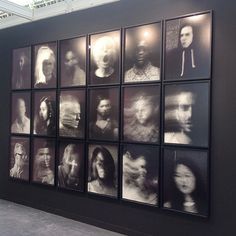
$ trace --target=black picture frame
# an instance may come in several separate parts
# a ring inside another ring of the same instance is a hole
[[[120,79],[121,53],[121,29],[116,30],[101,32],[89,35],[89,61],[88,80],[88,84],[91,85],[120,84]]]
[[[208,150],[200,149],[191,149],[175,147],[167,147],[163,149],[162,162],[162,171],[163,175],[162,182],[162,209],[168,210],[195,215],[203,217],[208,217],[209,215],[209,154]]]
[[[205,11],[207,12],[202,12],[178,17],[171,19],[165,21],[165,46],[164,50],[165,56],[164,68],[165,74],[164,78],[166,81],[175,80],[188,80],[211,79],[211,66],[212,44],[212,11]]]
[[[21,48],[13,49],[12,54],[12,66],[11,87],[13,90],[24,89],[30,89],[31,87],[31,46]]]
[[[85,35],[86,36],[81,36],[73,38],[67,39],[66,39],[59,41],[59,50],[60,70],[60,86],[61,88],[72,87],[77,87],[86,86],[86,82],[87,60],[87,36]]]
[[[119,187],[119,145],[116,143],[92,142],[88,142],[87,161],[87,169],[88,167],[87,174],[88,172],[87,181],[87,193],[94,195],[98,195],[115,199],[118,199]],[[100,167],[100,170],[96,169]],[[106,164],[106,169],[104,168]]]
[[[57,70],[58,66],[57,61],[57,41],[52,41],[54,42],[49,42],[38,44],[33,46],[33,77],[33,88],[35,89],[56,88],[57,86]]]
[[[123,83],[127,84],[131,83],[136,83],[161,82],[161,69],[162,65],[161,61],[162,47],[162,26],[161,22],[154,22],[150,23],[128,27],[124,28],[123,53]]]

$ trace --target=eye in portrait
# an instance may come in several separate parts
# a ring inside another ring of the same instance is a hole
[[[118,147],[115,145],[100,145],[90,144],[88,153],[89,157],[88,184],[87,188],[88,192],[105,195],[112,197],[117,197],[118,186]]]
[[[160,64],[161,42],[162,37],[161,32],[161,23],[153,23],[155,24],[144,25],[125,29],[125,41],[124,64],[124,83],[143,82],[156,81],[160,80]]]
[[[61,87],[83,86],[86,84],[86,37],[80,37],[78,38],[70,39],[61,41],[60,44],[60,79]]]
[[[29,179],[29,160],[30,156],[29,149],[29,138],[19,137],[11,137],[11,147],[10,166],[10,172],[9,170],[10,177],[26,181],[30,180]]]
[[[123,145],[123,159],[122,166],[123,170],[122,175],[122,198],[125,199],[145,204],[157,205],[159,196],[158,195],[158,175],[159,171],[158,167],[159,159],[159,147],[140,145]]]
[[[35,92],[34,95],[34,126],[33,133],[37,135],[40,135],[55,136],[56,132],[56,95],[55,91],[48,91],[46,92]]]
[[[124,100],[123,123],[123,139],[126,141],[149,142],[159,142],[160,124],[159,126],[160,106],[160,86],[143,86],[142,88],[138,87],[128,87],[124,88]]]
[[[172,144],[181,144],[197,146],[201,146],[208,147],[209,113],[209,83],[196,83],[194,84],[190,84],[168,85],[165,86],[165,114],[164,137],[164,142]]]
[[[202,14],[166,21],[166,34],[165,57],[165,80],[182,79],[189,79],[210,78],[211,68],[211,14],[209,13]]]
[[[12,69],[12,89],[27,89],[31,88],[31,47],[26,47],[22,48],[16,49],[13,50]]]
[[[90,35],[90,64],[89,79],[89,83],[94,85],[99,84],[106,84],[119,83],[120,71],[119,72],[120,60],[120,31],[112,31],[112,32]]]
[[[207,189],[208,183],[208,156],[207,152],[203,151],[192,150],[174,149],[164,149],[164,167],[163,174],[164,172],[163,195],[163,207],[183,212],[202,215],[207,217],[208,211],[208,193]]]
[[[30,100],[31,102],[31,97],[30,92],[20,92],[16,93],[12,93],[12,102],[11,125],[11,133],[26,134],[30,134],[30,119],[31,109],[31,105]]]
[[[34,46],[34,88],[56,88],[57,82],[57,46],[56,42],[51,42],[53,43],[48,43]]]
[[[67,90],[61,91],[60,96],[60,108],[59,119],[59,134],[60,136],[69,137],[82,138],[84,137],[85,127],[85,90],[80,89],[77,90]]]
[[[61,188],[76,190],[83,191],[84,187],[84,158],[85,160],[84,152],[84,148],[83,144],[77,142],[69,141],[61,141],[60,144],[59,152],[60,152],[59,156],[58,175],[58,186]]]
[[[54,185],[55,173],[55,144],[54,140],[50,139],[38,138],[34,138],[33,143],[33,150],[32,171],[32,181],[38,183],[49,185]]]

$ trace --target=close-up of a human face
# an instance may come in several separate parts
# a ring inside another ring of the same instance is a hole
[[[45,166],[46,167],[48,167],[46,168],[50,167],[51,156],[49,148],[40,148],[38,151],[38,155],[40,159]]]
[[[78,175],[78,172],[80,167],[79,158],[79,154],[75,152],[75,151],[71,149],[70,151],[69,149],[68,155],[65,162],[69,167],[70,169],[70,175],[73,176]]]
[[[182,130],[186,132],[191,132],[192,126],[192,106],[194,102],[193,96],[192,93],[188,92],[184,93],[182,93],[178,95],[177,100],[177,104],[178,102],[176,113],[177,119]]]
[[[48,108],[46,102],[43,101],[42,103],[41,101],[39,113],[40,118],[44,120],[45,122],[48,118]]]
[[[196,178],[190,168],[189,168],[183,164],[178,164],[176,167],[175,171],[174,180],[179,191],[183,193],[184,194],[190,194],[195,190],[196,184]]]
[[[100,151],[97,155],[95,162],[95,166],[97,171],[98,176],[100,179],[104,179],[106,178],[106,174],[107,174],[105,169],[104,162],[104,158],[102,153]]]
[[[52,55],[49,58],[43,61],[43,74],[45,75],[46,79],[46,80],[50,80],[52,78],[54,67],[54,59]]]
[[[143,125],[147,123],[152,115],[153,109],[153,105],[148,101],[144,99],[139,99],[141,100],[136,101],[134,105],[134,108],[135,116],[138,122]]]
[[[98,40],[95,46],[94,53],[94,58],[98,68],[101,69],[105,70],[113,66],[115,60],[116,52],[114,40],[110,37],[106,36],[99,39]]]
[[[18,118],[23,118],[25,116],[26,110],[25,101],[22,99],[18,99],[17,102],[17,106],[16,111]]]
[[[141,67],[145,66],[148,60],[149,54],[150,54],[148,44],[144,41],[140,41],[137,46],[136,51],[136,65],[140,67]]]
[[[23,69],[25,62],[25,57],[24,56],[20,56],[19,61],[19,65],[21,70],[23,70]]]
[[[183,48],[187,48],[192,44],[193,38],[193,30],[191,26],[186,26],[181,29],[180,37],[180,41]]]
[[[28,158],[28,156],[26,154],[25,150],[23,146],[19,144],[15,144],[17,145],[14,151],[15,159],[15,164],[19,167],[23,167],[25,164]]]
[[[137,170],[137,175],[138,175],[137,179],[137,183],[141,186],[142,186],[146,179],[147,171],[146,166],[147,164],[145,158],[142,156],[141,156],[137,158],[134,164],[134,165]]]
[[[64,63],[67,70],[73,70],[74,66],[78,64],[78,61],[75,55],[72,51],[68,51],[65,55],[65,61]]]
[[[105,100],[101,100],[97,108],[97,110],[98,114],[104,118],[108,118],[110,116],[111,108],[111,103],[109,99],[103,99]]]

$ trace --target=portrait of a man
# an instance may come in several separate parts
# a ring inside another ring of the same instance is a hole
[[[124,83],[141,82],[145,82],[156,81],[160,80],[160,64],[161,42],[161,27],[160,23],[155,23],[153,24],[145,25],[141,26],[133,27],[125,29],[125,48],[124,67],[125,71],[124,76]]]
[[[13,137],[11,139],[11,148],[10,167],[10,177],[22,180],[28,181],[29,179],[29,138],[25,138]]]
[[[90,90],[90,98],[89,103],[90,101],[89,114],[90,114],[89,119],[89,139],[114,140],[118,140],[119,134],[119,119],[118,112],[119,96],[119,92],[118,88],[107,88],[105,89],[98,89]]]
[[[57,46],[56,41],[52,43],[45,44],[34,46],[34,88],[55,88],[57,84]]]
[[[165,80],[182,79],[190,79],[209,78],[211,69],[211,15],[208,13],[167,21],[166,26],[166,43],[165,56]]]
[[[63,87],[84,86],[86,83],[86,37],[81,37],[77,38],[60,41],[60,61],[61,65],[60,67],[61,71],[60,76],[60,81],[61,87]]]
[[[59,135],[62,136],[69,137],[82,138],[84,137],[85,113],[85,91],[82,89],[78,90],[67,90],[61,91],[60,97],[60,101],[59,124]]]
[[[184,144],[200,146],[208,146],[208,128],[209,92],[209,88],[207,83],[198,83],[194,84],[167,85],[165,85],[165,114],[164,141],[165,143]]]
[[[30,99],[30,93],[24,92],[25,93],[21,92],[22,93],[13,93],[12,96],[12,116],[11,133],[28,134],[30,134],[30,114],[31,110]]]
[[[33,158],[32,181],[35,182],[48,185],[54,185],[55,173],[55,144],[53,140],[37,138],[36,137],[33,141]]]
[[[112,32],[103,33],[99,34],[95,34],[90,36],[90,60],[89,83],[91,84],[104,84],[119,83],[119,77],[120,71],[119,73],[120,57],[120,31],[114,31]]]
[[[15,49],[13,50],[12,69],[12,89],[27,89],[31,88],[31,47],[27,47],[23,48]]]
[[[159,140],[160,129],[159,125],[160,109],[160,86],[148,86],[140,88],[141,87],[126,87],[124,90],[124,101],[123,124],[123,139],[126,141],[149,142],[158,142]]]

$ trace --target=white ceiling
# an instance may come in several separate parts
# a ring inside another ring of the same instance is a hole
[[[88,8],[95,7],[101,5],[119,1],[121,0],[0,0],[0,29],[1,29],[21,24],[37,20],[54,16],[68,13],[81,10]]]

